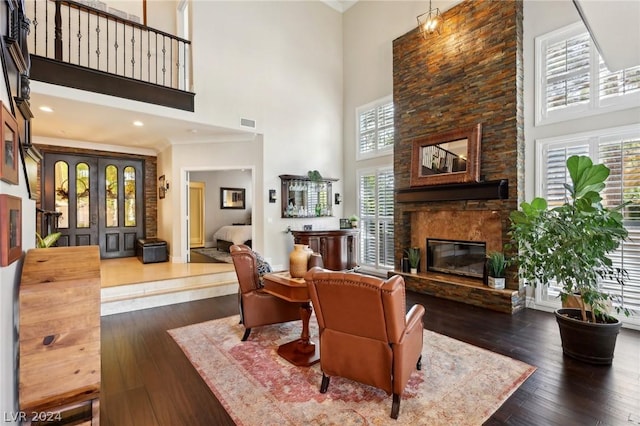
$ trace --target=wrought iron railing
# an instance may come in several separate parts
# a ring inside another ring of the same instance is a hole
[[[77,2],[68,0],[27,1],[27,15],[31,20],[31,30],[29,36],[29,53],[58,61],[184,91],[190,91],[190,41],[146,26],[121,16]],[[105,3],[92,2],[99,7]]]

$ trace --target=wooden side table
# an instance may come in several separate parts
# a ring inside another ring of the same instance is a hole
[[[309,322],[312,311],[307,285],[304,279],[291,277],[288,271],[283,272],[271,273],[263,275],[264,291],[284,300],[291,302],[296,302],[300,303],[300,313],[302,321],[302,330],[300,338],[282,345],[278,349],[278,354],[296,366],[302,366],[309,367],[320,360],[319,347],[310,339]]]

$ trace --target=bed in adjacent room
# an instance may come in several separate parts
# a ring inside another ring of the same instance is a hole
[[[213,238],[219,251],[229,251],[229,247],[234,244],[244,244],[251,247],[252,231],[252,225],[229,225],[220,227],[213,235]]]

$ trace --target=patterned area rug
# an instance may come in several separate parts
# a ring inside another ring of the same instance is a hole
[[[430,331],[424,330],[423,369],[413,373],[402,398],[398,420],[390,419],[391,396],[375,388],[333,376],[327,393],[320,394],[321,373],[319,363],[309,368],[295,367],[275,353],[278,346],[299,337],[302,325],[298,322],[254,328],[247,342],[240,341],[245,328],[238,324],[239,316],[233,316],[168,331],[238,425],[430,425],[480,425],[535,371],[535,367]],[[317,336],[317,321],[311,317],[311,336]]]
[[[216,248],[201,248],[199,249],[193,249],[192,251],[196,252],[203,255],[214,259],[220,262],[229,263],[233,263],[232,258],[229,252],[220,251]]]

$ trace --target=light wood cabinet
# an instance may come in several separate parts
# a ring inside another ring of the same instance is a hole
[[[25,256],[19,293],[19,407],[29,418],[29,413],[58,413],[64,418],[64,411],[86,411],[91,419],[91,425],[99,424],[99,399],[101,376],[100,347],[100,255],[98,246],[79,247],[61,247],[29,250]]]
[[[313,251],[322,254],[324,268],[336,271],[354,269],[357,265],[357,247],[358,229],[339,229],[341,230],[292,231],[295,244],[304,244],[309,246]]]

